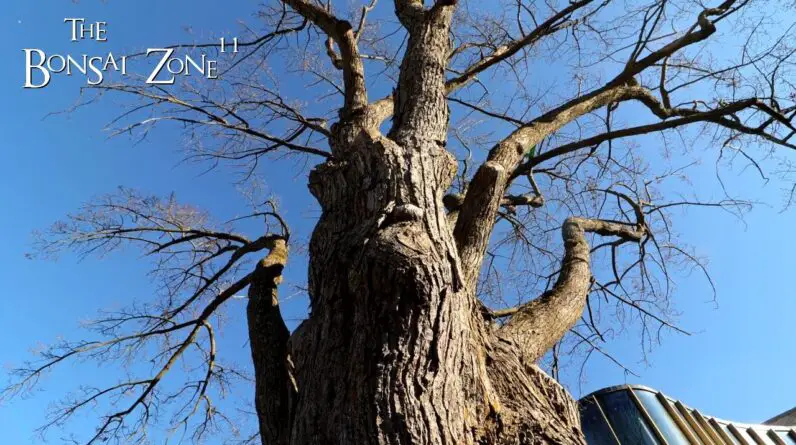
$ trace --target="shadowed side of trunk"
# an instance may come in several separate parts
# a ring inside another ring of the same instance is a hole
[[[290,430],[290,400],[295,390],[291,374],[287,345],[290,334],[281,316],[278,303],[277,288],[282,279],[282,274],[288,255],[286,240],[278,239],[270,246],[271,252],[258,263],[253,274],[248,294],[247,317],[250,345],[255,373],[255,403],[259,424],[260,437],[264,445],[288,443]]]

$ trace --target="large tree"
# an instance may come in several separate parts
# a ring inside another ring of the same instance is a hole
[[[311,0],[284,0],[267,3],[247,28],[252,35],[222,67],[222,79],[167,87],[133,83],[101,85],[93,90],[132,98],[131,109],[112,122],[119,132],[145,134],[153,124],[176,123],[186,130],[188,158],[214,163],[231,162],[255,175],[262,161],[281,162],[288,155],[317,160],[305,182],[321,209],[308,244],[310,312],[292,333],[281,317],[277,292],[295,240],[274,199],[257,206],[249,217],[265,220],[265,230],[250,237],[235,229],[242,217],[221,225],[196,208],[125,189],[97,200],[40,236],[37,253],[48,254],[70,247],[89,254],[137,244],[152,258],[164,290],[158,299],[107,314],[92,325],[104,339],[56,344],[23,369],[9,394],[31,387],[46,370],[79,357],[153,363],[152,374],[129,373],[114,386],[81,388],[54,409],[47,426],[60,426],[87,405],[109,408],[85,442],[146,440],[146,427],[168,412],[173,426],[186,428],[197,440],[214,427],[227,431],[237,422],[213,403],[232,378],[246,374],[224,363],[215,342],[214,317],[248,288],[246,310],[259,435],[251,439],[273,444],[584,444],[576,405],[566,391],[537,364],[548,354],[556,371],[562,341],[598,353],[609,331],[634,316],[643,338],[662,328],[673,329],[669,301],[677,273],[703,264],[675,237],[670,211],[685,206],[710,206],[741,213],[748,203],[726,196],[716,201],[685,185],[665,185],[687,176],[693,160],[717,159],[717,170],[738,161],[761,171],[774,158],[779,174],[791,171],[784,153],[795,146],[792,34],[786,22],[788,3],[771,0],[568,0],[437,1],[401,0],[356,6]],[[213,43],[193,42],[176,48],[214,48]],[[181,374],[164,387],[165,376]]]

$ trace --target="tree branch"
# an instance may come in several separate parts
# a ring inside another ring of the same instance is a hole
[[[206,214],[190,206],[178,204],[173,196],[165,200],[122,189],[120,195],[110,195],[84,207],[83,211],[69,216],[68,221],[56,223],[37,243],[42,255],[53,255],[67,246],[85,254],[108,252],[128,243],[140,245],[146,255],[156,259],[154,273],[162,278],[165,301],[139,308],[114,312],[92,323],[89,327],[107,339],[95,341],[61,342],[41,352],[41,362],[29,363],[13,372],[18,378],[17,382],[0,391],[0,396],[12,396],[32,388],[42,375],[61,363],[79,358],[128,363],[151,362],[157,371],[150,377],[138,379],[129,378],[106,388],[83,387],[77,397],[71,395],[51,411],[50,421],[39,430],[43,434],[53,426],[62,426],[83,408],[98,403],[104,403],[112,408],[87,443],[111,440],[133,442],[146,435],[147,427],[154,412],[177,400],[183,400],[174,414],[175,429],[179,424],[193,429],[193,439],[198,440],[217,420],[226,418],[212,402],[209,393],[213,388],[224,391],[230,377],[242,376],[239,372],[219,364],[211,317],[217,315],[222,305],[255,281],[255,294],[271,276],[261,271],[281,272],[282,266],[271,267],[279,257],[285,258],[288,229],[272,203],[271,208],[248,216],[265,218],[266,231],[274,218],[282,230],[282,235],[264,235],[253,241],[242,235],[215,228],[208,223]],[[200,365],[185,367],[185,382],[170,394],[159,384],[179,360],[188,363],[198,358]],[[234,279],[245,256],[265,249],[272,251],[254,272]],[[199,412],[200,404],[206,406],[197,425],[190,420]],[[194,372],[202,372],[196,381],[190,377]],[[254,321],[263,330],[262,319]],[[270,281],[275,292],[276,277]],[[128,397],[130,402],[118,408]]]
[[[260,434],[263,444],[284,445],[289,444],[290,422],[290,400],[296,389],[291,372],[287,344],[290,334],[280,314],[277,292],[277,287],[282,279],[282,272],[286,264],[288,251],[286,240],[277,238],[270,246],[270,253],[257,264],[249,290],[249,301],[247,307],[247,316],[250,344],[255,373],[255,404],[258,416]]]
[[[414,0],[396,0],[396,13],[409,34],[406,52],[402,61],[396,92],[393,96],[395,100],[393,125],[388,136],[400,143],[406,138],[421,135],[444,146],[448,128],[449,112],[446,101],[445,73],[450,45],[449,33],[455,1],[439,1],[428,11],[424,10],[422,1]]]
[[[281,0],[326,33],[340,47],[341,59],[340,64],[343,71],[345,90],[345,101],[342,115],[346,115],[366,107],[368,103],[365,81],[364,69],[357,44],[357,38],[351,25],[348,21],[339,19],[329,11],[307,0]]]
[[[445,84],[446,95],[464,87],[476,78],[479,74],[500,63],[509,59],[522,50],[534,45],[544,37],[574,25],[576,21],[570,20],[572,14],[590,4],[596,0],[579,0],[554,14],[522,38],[509,42],[494,49],[492,53],[473,63],[455,77],[447,80]],[[390,95],[369,104],[368,108],[370,119],[368,126],[376,128],[394,113],[395,95]],[[405,26],[412,26],[422,15],[422,2],[415,0],[396,0],[396,12],[399,18]],[[454,2],[437,2],[436,5],[455,4]]]
[[[480,269],[482,259],[492,231],[500,202],[511,176],[528,149],[538,144],[548,135],[576,118],[608,104],[634,97],[639,94],[639,87],[631,84],[615,87],[605,87],[581,98],[575,99],[549,112],[518,129],[491,149],[487,161],[478,170],[470,183],[454,229],[454,233],[463,263],[463,271],[469,283],[473,284]]]
[[[563,29],[573,26],[576,22],[570,20],[572,14],[594,2],[596,0],[580,0],[572,2],[565,8],[555,13],[523,37],[500,46],[496,48],[492,53],[472,64],[461,74],[447,81],[446,86],[449,93],[461,88],[474,79],[477,75],[498,64],[512,57],[522,50],[532,46],[541,39]]]
[[[591,219],[570,217],[563,224],[562,231],[565,253],[557,281],[551,290],[516,310],[512,317],[498,332],[499,338],[515,343],[520,349],[527,363],[535,362],[567,332],[575,325],[582,315],[592,281],[590,265],[590,250],[585,234],[594,233],[605,236],[615,236],[627,241],[640,242],[646,233],[645,227]]]
[[[492,148],[484,165],[477,171],[468,187],[468,192],[456,223],[454,232],[461,256],[467,259],[463,273],[474,284],[473,276],[477,276],[487,244],[491,235],[500,200],[512,178],[514,172],[525,153],[540,143],[543,139],[572,121],[603,106],[631,99],[638,99],[646,104],[651,95],[633,79],[635,75],[681,49],[705,39],[715,32],[715,25],[708,19],[713,16],[719,16],[727,12],[736,1],[727,0],[718,7],[704,9],[699,15],[696,23],[686,34],[640,60],[631,60],[622,72],[602,87],[590,93],[576,98],[546,113],[520,128]],[[504,174],[498,175],[494,173],[496,168],[503,170]]]

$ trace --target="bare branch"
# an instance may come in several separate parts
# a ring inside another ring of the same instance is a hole
[[[556,343],[564,334],[572,328],[582,315],[592,281],[590,265],[590,250],[584,233],[595,233],[605,236],[616,236],[625,241],[639,242],[646,233],[646,228],[597,220],[570,217],[562,226],[562,235],[565,246],[565,253],[557,282],[551,290],[517,310],[512,317],[500,330],[498,334],[501,339],[513,342],[519,347],[528,363],[534,362]]]

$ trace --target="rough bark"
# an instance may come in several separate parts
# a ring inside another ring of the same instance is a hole
[[[287,418],[287,429],[265,429],[271,444],[583,444],[576,406],[565,390],[536,367],[525,350],[530,342],[544,350],[550,339],[533,338],[520,341],[485,318],[475,292],[479,264],[495,219],[489,213],[505,202],[502,190],[520,154],[494,155],[481,171],[489,179],[470,188],[468,195],[481,194],[489,202],[478,209],[467,203],[471,196],[456,200],[468,220],[459,219],[455,231],[443,201],[455,175],[456,161],[445,148],[448,123],[445,70],[450,47],[448,32],[455,1],[440,1],[428,9],[418,0],[395,0],[396,13],[409,35],[394,101],[381,101],[341,116],[330,140],[333,157],[310,173],[310,189],[323,209],[310,241],[309,284],[311,314],[289,338],[287,351],[273,350],[281,366],[262,367],[256,371],[285,374],[290,358],[295,366],[295,395],[289,385],[264,387],[282,401],[287,393],[287,415],[272,402],[258,400],[258,411],[265,426]],[[531,139],[623,94],[617,87],[587,103],[560,112],[560,119],[538,124]],[[583,246],[569,243],[566,267],[579,268],[571,276],[589,275],[579,264]],[[375,128],[387,112],[394,112],[393,126],[385,137]],[[336,18],[314,13],[306,16],[323,29]],[[472,224],[484,226],[473,232]]]
[[[290,430],[290,399],[295,391],[289,366],[290,362],[287,351],[287,344],[290,334],[280,314],[277,292],[277,288],[287,259],[287,245],[285,239],[279,239],[272,242],[270,253],[257,264],[248,292],[247,318],[251,351],[256,378],[255,385],[255,405],[258,416],[260,436],[263,444],[283,444],[288,442]]]
[[[311,174],[312,190],[324,208],[310,245],[310,291],[312,314],[291,338],[291,351],[296,367],[297,394],[293,414],[290,444],[494,444],[583,443],[574,402],[559,385],[528,361],[524,361],[518,345],[504,342],[482,316],[472,288],[461,274],[458,255],[442,201],[453,175],[455,163],[447,152],[433,141],[421,141],[421,145],[403,146],[384,136],[348,153],[352,155],[344,161],[324,164]]]
[[[469,443],[489,389],[483,387],[485,368],[470,346],[480,332],[472,326],[473,300],[463,297],[456,256],[441,200],[452,178],[455,164],[450,155],[430,140],[420,146],[404,147],[382,136],[357,149],[344,163],[321,166],[311,177],[313,191],[323,206],[323,214],[311,239],[310,284],[312,315],[301,327],[295,350],[298,392],[292,443]]]
[[[435,444],[499,443],[504,444],[583,443],[575,405],[564,389],[542,373],[522,352],[527,343],[509,342],[483,318],[473,290],[460,271],[460,259],[442,201],[455,171],[454,159],[435,140],[421,140],[415,145],[403,145],[380,135],[362,146],[340,152],[349,153],[347,159],[327,162],[311,173],[311,189],[324,208],[310,245],[310,291],[312,314],[291,338],[298,391],[293,409],[290,443]],[[567,264],[578,265],[572,258],[583,254],[578,243]]]

